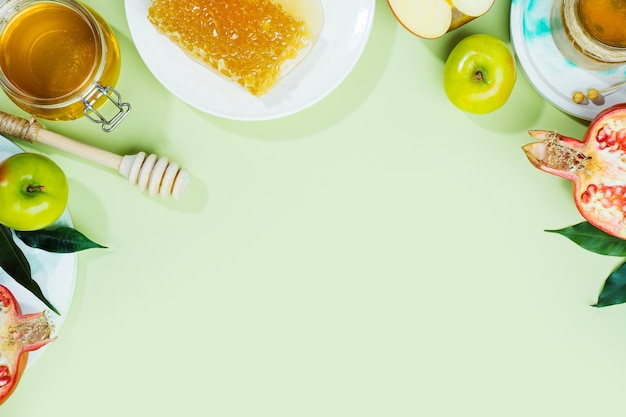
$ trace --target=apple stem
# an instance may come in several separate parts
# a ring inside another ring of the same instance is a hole
[[[42,185],[29,185],[27,188],[27,192],[29,193],[40,192],[44,191],[45,187]]]
[[[481,70],[477,70],[473,75],[473,80],[477,82],[482,82],[484,77],[482,72]]]

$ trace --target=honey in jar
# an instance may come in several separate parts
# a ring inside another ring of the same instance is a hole
[[[237,82],[257,96],[265,94],[285,74],[311,50],[321,30],[323,10],[317,0],[196,0],[192,2],[185,0],[153,0],[148,12],[148,19],[157,29],[193,58],[227,79]]]
[[[104,104],[111,94],[107,88],[112,88],[118,80],[120,71],[120,54],[117,42],[110,28],[99,15],[75,1],[57,0],[10,0],[0,6],[0,48],[3,52],[0,56],[0,84],[11,100],[24,110],[36,116],[52,120],[72,120],[87,114],[93,119],[102,117],[95,109]]]
[[[592,37],[607,45],[622,48],[626,47],[626,0],[580,0],[578,13],[582,25]]]
[[[551,32],[555,43],[562,55],[578,67],[593,70],[603,70],[626,64],[626,0],[554,0],[551,16]]]

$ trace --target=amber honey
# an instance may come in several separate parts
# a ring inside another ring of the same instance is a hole
[[[592,37],[605,44],[616,47],[626,47],[626,0],[580,0],[579,5],[579,17],[582,25]]]
[[[591,70],[603,70],[626,64],[626,48],[621,47],[623,42],[626,46],[624,35],[626,31],[624,29],[626,21],[621,13],[626,13],[621,6],[626,0],[554,0],[550,19],[552,37],[557,47],[564,57],[579,67]]]
[[[303,18],[294,14],[288,1],[287,8],[275,0],[198,0],[191,2],[184,0],[153,0],[147,17],[154,26],[193,58],[209,67],[226,78],[240,84],[257,96],[264,94],[274,85],[281,75],[284,64],[289,60],[294,60],[302,50],[311,45],[316,35],[317,28],[308,26]]]
[[[108,86],[114,86],[118,79],[120,70],[120,57],[118,44],[111,30],[98,14],[74,1],[32,1],[7,1],[0,9],[4,22],[0,28],[0,68],[1,74],[0,81],[4,90],[17,105],[34,115],[53,120],[69,120],[82,116],[85,109],[82,99],[92,100],[89,96],[95,82]],[[99,107],[107,100],[104,96],[93,100],[93,107]]]

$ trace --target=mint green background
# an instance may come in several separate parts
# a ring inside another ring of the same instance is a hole
[[[142,150],[168,156],[190,170],[193,182],[179,202],[156,200],[129,186],[117,173],[39,144],[23,147],[50,155],[68,174],[71,190],[69,206],[76,228],[110,249],[80,253],[75,299],[59,337],[25,375],[16,393],[0,409],[1,417],[210,416],[220,417],[589,416],[622,411],[626,376],[626,306],[591,309],[605,278],[622,260],[591,254],[560,236],[543,232],[581,222],[568,183],[532,168],[520,148],[531,140],[528,129],[550,129],[581,138],[586,126],[543,101],[520,72],[511,99],[497,112],[481,116],[462,113],[449,103],[442,88],[443,61],[456,42],[472,33],[491,33],[508,41],[509,2],[501,0],[484,16],[436,41],[422,41],[399,26],[384,0],[378,0],[372,35],[361,60],[343,84],[320,103],[296,115],[268,122],[232,122],[201,113],[169,94],[145,68],[130,38],[122,0],[88,0],[118,34],[124,60],[119,90],[133,106],[132,114],[113,134],[104,134],[87,120],[46,124],[49,129],[121,154]],[[2,110],[22,114],[2,96]]]

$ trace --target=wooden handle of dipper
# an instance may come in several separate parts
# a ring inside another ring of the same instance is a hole
[[[177,163],[169,163],[166,157],[159,158],[154,154],[147,155],[143,152],[133,155],[121,156],[77,141],[45,129],[38,121],[33,118],[27,120],[18,116],[8,114],[0,111],[0,134],[14,137],[32,143],[40,143],[50,146],[110,168],[114,169],[128,179],[129,184],[138,186],[142,192],[148,190],[151,196],[159,195],[165,199],[171,196],[176,200],[180,198],[189,182],[189,172],[185,169],[180,169]]]

